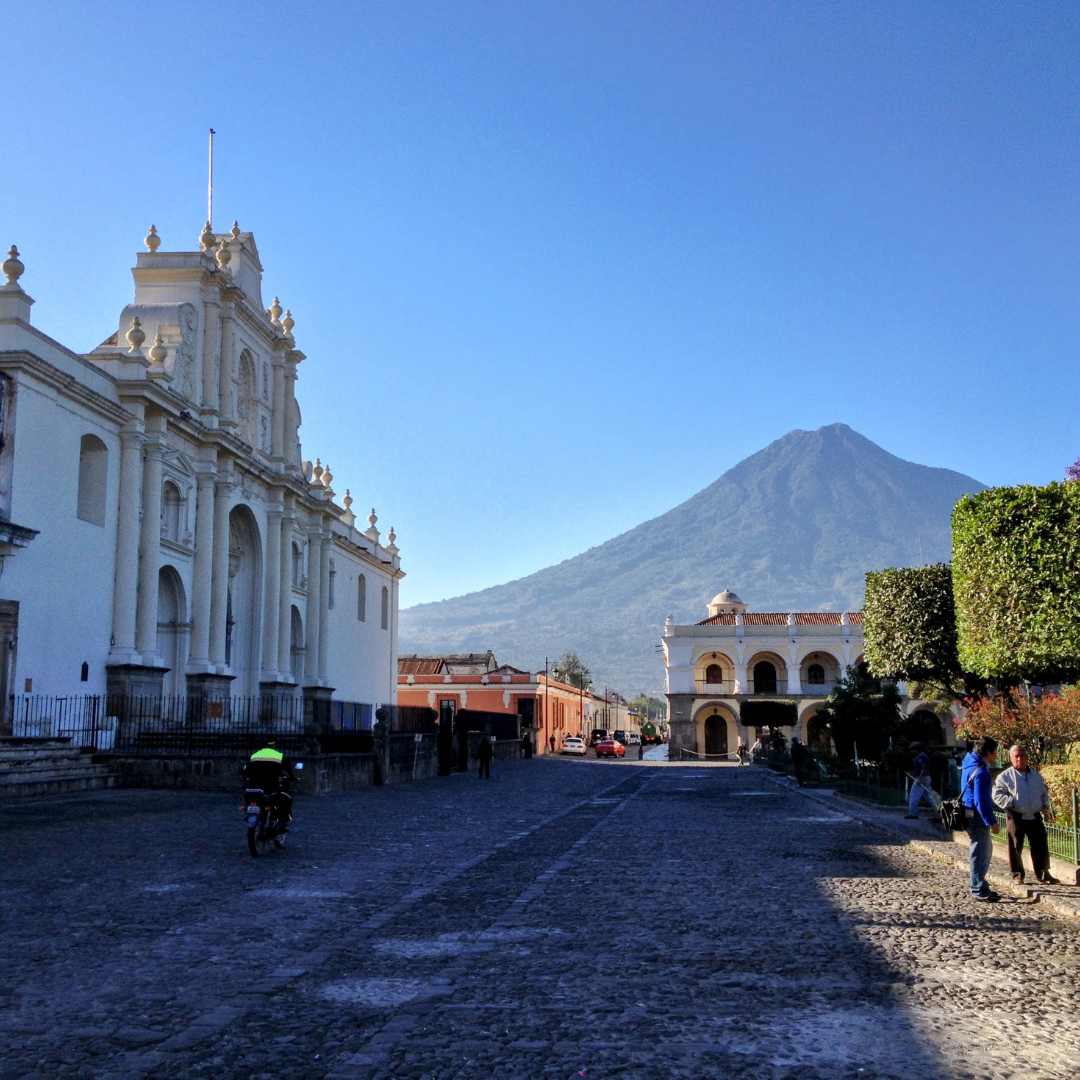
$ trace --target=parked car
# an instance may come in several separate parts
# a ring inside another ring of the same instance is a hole
[[[605,729],[601,729],[593,729],[589,741],[589,746],[596,746],[601,741],[609,737],[609,732]]]
[[[613,732],[613,738],[625,747],[628,743],[628,734],[625,730],[619,729]]]
[[[630,733],[628,737],[628,741],[626,745],[636,746],[641,744],[641,736],[637,733]]]
[[[563,742],[560,753],[565,754],[571,754],[585,756],[587,749],[584,740],[579,737],[567,737]]]
[[[597,743],[596,748],[596,754],[597,758],[608,756],[613,757],[624,757],[626,752],[623,745],[612,738],[606,738]]]

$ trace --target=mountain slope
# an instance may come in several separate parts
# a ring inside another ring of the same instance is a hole
[[[861,604],[866,570],[947,560],[950,555],[950,513],[958,497],[985,487],[974,479],[949,470],[922,466],[893,456],[846,425],[834,424],[811,432],[795,430],[736,465],[708,487],[670,511],[573,558],[516,581],[441,602],[420,605],[401,611],[401,652],[494,651],[500,661],[535,669],[571,648],[587,663],[599,685],[614,685],[629,696],[642,689],[659,690],[664,680],[656,647],[667,614],[684,623],[705,618],[707,601],[724,586],[737,591],[753,610],[857,610]]]

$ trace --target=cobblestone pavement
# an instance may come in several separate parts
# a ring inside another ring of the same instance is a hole
[[[247,855],[236,798],[196,793],[110,792],[1,808],[0,883],[0,1078],[328,1078],[700,1078],[1080,1078],[1080,925],[1012,899],[995,906],[973,904],[962,874],[871,828],[771,783],[755,769],[540,760],[497,767],[489,783],[470,776],[301,800],[287,849],[256,860]]]

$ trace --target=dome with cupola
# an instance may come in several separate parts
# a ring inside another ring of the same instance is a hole
[[[722,614],[745,613],[748,607],[738,595],[728,589],[724,589],[713,598],[708,607],[710,618]]]

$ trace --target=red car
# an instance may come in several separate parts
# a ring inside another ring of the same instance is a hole
[[[596,750],[596,754],[597,758],[606,756],[617,757],[621,757],[625,756],[625,748],[622,744],[611,738],[606,738],[597,743]]]

